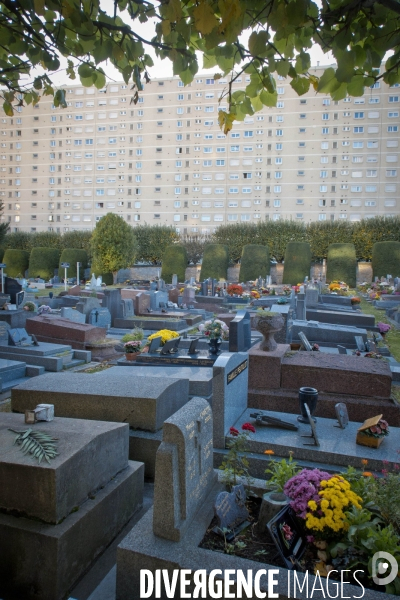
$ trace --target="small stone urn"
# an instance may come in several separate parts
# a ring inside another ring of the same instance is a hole
[[[284,325],[284,317],[279,313],[265,311],[265,314],[257,314],[253,320],[253,327],[263,335],[263,338],[260,344],[260,350],[269,352],[276,350],[277,344],[274,338],[274,333],[280,331]]]

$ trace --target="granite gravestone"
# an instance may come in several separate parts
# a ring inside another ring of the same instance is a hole
[[[318,288],[315,287],[311,285],[307,287],[305,294],[306,306],[308,307],[315,306],[318,304],[319,294]]]
[[[8,330],[8,345],[13,346],[29,346],[33,345],[32,340],[27,331],[23,328],[14,328]]]
[[[337,419],[338,419],[339,427],[343,429],[346,428],[349,422],[349,419],[346,405],[343,403],[337,403],[335,406],[335,411]]]
[[[195,289],[190,287],[185,287],[183,294],[182,300],[182,304],[187,304],[185,305],[192,304],[195,300]]]
[[[303,346],[306,351],[312,351],[312,347],[306,336],[303,332],[299,332],[298,336]]]
[[[150,308],[150,293],[141,292],[136,295],[134,300],[135,300],[134,310],[136,315],[142,315],[147,313]]]
[[[97,309],[101,308],[101,304],[97,297],[82,297],[76,299],[79,301],[76,304],[76,309],[85,315],[85,322],[88,322],[90,313],[93,309]]]
[[[160,303],[162,303],[166,304],[168,301],[168,292],[166,291],[150,291],[150,307],[152,310],[156,310],[156,311],[160,309]]]
[[[229,353],[225,352],[216,359],[213,368],[212,395],[213,399],[214,429],[214,447],[219,448],[225,448],[225,437],[228,433],[229,429],[239,418],[247,408],[248,384],[248,353],[243,352]]]
[[[94,308],[89,314],[89,324],[94,325],[98,327],[103,327],[108,329],[111,325],[111,316],[110,311],[106,308]]]
[[[234,531],[248,519],[249,513],[246,504],[246,492],[243,484],[233,486],[231,493],[225,491],[218,494],[215,502],[214,509],[218,524],[217,524],[219,531],[226,530]]]
[[[0,345],[8,345],[8,332],[10,328],[10,326],[8,323],[4,321],[0,321]]]
[[[173,274],[172,277],[172,286],[176,287],[178,284],[178,278],[176,274]]]
[[[123,312],[123,317],[126,318],[133,317],[134,315],[134,311],[133,300],[130,298],[121,299]]]
[[[202,506],[216,479],[213,468],[213,423],[211,407],[205,399],[199,397],[195,397],[164,422],[163,429],[163,440],[158,449],[156,457],[154,497],[153,528],[154,534],[163,538],[174,541],[180,541],[198,510]]]
[[[201,295],[204,296],[208,296],[208,283],[207,281],[203,281],[201,284]]]
[[[23,291],[16,293],[16,307],[17,309],[21,308],[24,301],[25,292]]]
[[[122,318],[123,316],[122,312],[123,312],[120,289],[114,289],[110,290],[104,290],[104,297],[102,301],[102,308],[108,308],[111,314],[111,322],[113,325],[115,318]]]
[[[61,310],[61,318],[65,318],[78,323],[85,323],[86,319],[85,315],[79,311],[74,309],[70,307],[62,307]]]
[[[251,325],[250,314],[245,310],[240,310],[236,313],[236,317],[229,323],[229,352],[246,352],[251,346]]]
[[[300,292],[297,296],[296,309],[296,316],[297,320],[305,320],[306,316],[305,298],[305,294],[301,293]]]
[[[179,292],[180,291],[176,288],[174,288],[168,291],[168,295],[169,301],[175,304],[178,304]]]

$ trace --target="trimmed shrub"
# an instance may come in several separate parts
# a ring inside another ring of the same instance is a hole
[[[283,283],[286,284],[296,285],[298,283],[303,282],[306,276],[310,277],[311,261],[311,250],[310,245],[306,242],[289,242],[286,247],[284,262]]]
[[[8,276],[11,277],[25,276],[25,272],[28,268],[29,262],[29,252],[24,250],[14,249],[7,249],[4,253],[3,262],[7,265],[6,270]]]
[[[3,248],[0,248],[0,262],[3,262],[3,259],[5,251]]]
[[[176,274],[179,282],[185,282],[185,272],[188,261],[186,249],[180,245],[174,245],[172,246],[168,246],[165,250],[162,257],[162,266],[161,275],[163,280],[167,283],[172,283],[172,274]]]
[[[228,246],[220,244],[207,244],[204,249],[204,253],[200,276],[200,280],[202,281],[209,278],[214,278],[218,280],[225,279],[227,278],[227,272],[229,261],[228,250]]]
[[[29,277],[38,277],[47,280],[54,276],[54,270],[58,268],[60,253],[58,249],[45,247],[37,247],[32,249],[29,261]]]
[[[269,247],[255,244],[248,244],[243,247],[239,276],[239,280],[244,282],[257,279],[260,276],[264,278],[270,273]]]
[[[77,262],[81,262],[80,273],[80,279],[83,275],[83,270],[87,268],[88,258],[87,253],[85,250],[73,248],[68,248],[63,250],[60,257],[59,266],[59,273],[64,274],[64,268],[60,266],[62,262],[66,262],[70,264],[70,266],[67,270],[67,274],[68,278],[72,278],[77,276]]]
[[[329,245],[327,257],[327,269],[326,280],[328,283],[334,281],[345,281],[351,288],[356,288],[356,276],[357,264],[356,253],[354,244],[348,243],[334,243]]]
[[[381,277],[390,274],[394,277],[400,276],[400,242],[396,241],[386,241],[375,243],[372,248],[372,261],[373,277]]]

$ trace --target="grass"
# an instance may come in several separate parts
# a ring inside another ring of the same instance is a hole
[[[396,360],[396,361],[400,362],[400,330],[395,328],[386,316],[384,311],[378,310],[371,304],[362,298],[361,301],[361,308],[363,313],[372,315],[376,317],[376,322],[382,322],[391,325],[391,330],[386,334],[385,339],[385,343],[388,347],[392,355]]]

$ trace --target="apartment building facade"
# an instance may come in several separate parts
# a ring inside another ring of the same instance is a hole
[[[344,219],[356,221],[366,217],[400,215],[398,156],[400,96],[400,87],[378,83],[357,98],[349,97],[337,102],[312,90],[300,98],[292,89],[289,80],[277,77],[278,102],[275,108],[266,108],[234,124],[232,132],[225,136],[218,126],[218,110],[226,107],[226,100],[219,98],[227,89],[226,79],[214,80],[211,75],[198,75],[190,86],[184,87],[178,78],[155,79],[146,85],[136,105],[129,85],[111,82],[103,90],[66,85],[67,109],[54,108],[51,98],[42,98],[37,106],[18,107],[13,117],[0,116],[0,197],[4,204],[3,219],[9,222],[11,231],[52,231],[92,230],[100,218],[110,211],[118,214],[134,227],[140,224],[172,225],[183,234],[207,234],[222,224],[285,219],[307,222]],[[244,74],[234,83],[235,90],[246,86],[248,78]],[[323,67],[315,67],[311,74],[322,75]]]

